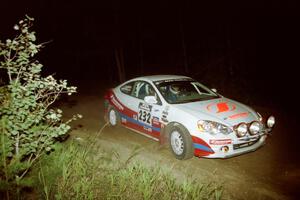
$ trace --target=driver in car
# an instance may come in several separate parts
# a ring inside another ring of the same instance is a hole
[[[172,103],[176,102],[179,97],[180,89],[179,85],[173,85],[169,86],[169,87],[167,95],[167,99],[168,99],[170,103]]]

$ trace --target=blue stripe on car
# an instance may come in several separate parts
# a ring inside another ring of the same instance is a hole
[[[201,144],[195,143],[193,144],[195,148],[203,150],[209,152],[213,152],[212,149],[211,149],[208,147]]]
[[[129,121],[129,122],[134,123],[138,125],[143,126],[147,128],[150,128],[155,131],[160,132],[161,130],[161,128],[151,126],[147,124],[141,122],[132,118],[127,116],[128,115],[122,114],[121,113],[121,117],[122,117]]]

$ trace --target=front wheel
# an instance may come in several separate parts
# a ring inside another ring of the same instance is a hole
[[[170,129],[169,134],[169,142],[170,148],[172,152],[177,159],[182,160],[188,159],[193,157],[194,153],[193,143],[190,135],[188,131],[183,126],[179,125],[175,125]]]
[[[120,119],[119,114],[114,108],[110,108],[108,112],[108,120],[110,125],[115,126],[119,125],[120,123]]]

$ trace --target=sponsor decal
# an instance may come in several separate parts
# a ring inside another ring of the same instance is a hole
[[[157,81],[156,80],[155,85],[159,85],[161,83],[173,82],[178,81],[189,81],[193,79],[187,78],[179,78],[177,79],[170,79]]]
[[[124,124],[128,123],[127,122],[126,118],[122,117],[121,120],[122,123]]]
[[[165,118],[162,118],[161,120],[166,123],[170,122]]]
[[[207,106],[207,110],[214,113],[221,113],[235,110],[236,108],[236,107],[233,103],[227,102],[220,102],[218,103],[212,103]]]
[[[139,109],[145,110],[146,111],[151,112],[151,110],[152,106],[141,102],[139,105]]]
[[[231,144],[232,142],[232,140],[230,139],[211,139],[210,141],[209,139],[209,144],[214,145],[222,145]]]
[[[169,106],[166,106],[162,112],[162,116],[161,120],[166,123],[168,123],[167,117],[169,113],[168,112],[170,108]]]
[[[160,125],[159,118],[157,117],[153,117],[152,122],[153,125],[155,125],[159,126]]]
[[[161,121],[162,119],[162,121],[167,123],[168,122],[167,117],[166,115],[162,115]]]
[[[162,114],[167,116],[169,113],[168,112],[170,108],[169,106],[166,106],[163,111]]]
[[[246,117],[248,116],[248,112],[242,112],[244,113],[240,113],[232,115],[227,118],[231,119],[234,119]]]
[[[152,132],[152,128],[144,126],[143,129],[147,131],[148,132]]]
[[[124,109],[124,107],[118,102],[113,94],[110,96],[111,101],[119,110],[123,111]]]

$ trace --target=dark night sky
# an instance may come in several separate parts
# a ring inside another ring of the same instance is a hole
[[[14,35],[13,25],[26,14],[36,19],[34,28],[38,35],[39,42],[54,40],[41,52],[39,60],[45,65],[46,72],[55,73],[59,76],[70,79],[80,85],[92,79],[111,83],[118,78],[114,53],[116,49],[123,51],[126,79],[141,75],[167,73],[172,74],[187,74],[205,82],[210,86],[214,86],[225,93],[240,86],[247,92],[257,95],[258,99],[268,98],[267,103],[274,103],[278,105],[287,104],[286,96],[294,96],[287,93],[297,90],[297,75],[296,70],[299,66],[298,58],[299,50],[299,8],[296,1],[193,1],[181,1],[177,0],[169,1],[123,1],[119,0],[107,1],[78,1],[42,0],[38,1],[29,0],[18,3],[14,1],[6,1],[1,3],[0,24],[0,39],[4,40]],[[182,43],[183,33],[186,47],[188,66],[189,72],[185,73],[183,47]],[[294,109],[289,104],[288,109]]]

